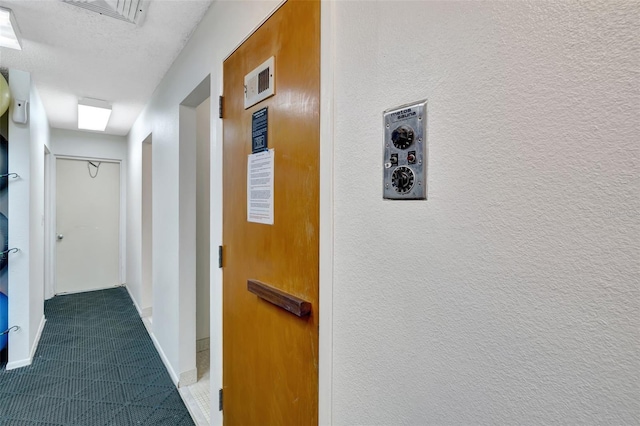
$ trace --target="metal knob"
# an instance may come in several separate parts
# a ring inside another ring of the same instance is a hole
[[[407,149],[413,143],[414,137],[414,132],[412,128],[408,126],[404,125],[400,126],[394,130],[391,135],[391,139],[394,146],[399,149]]]
[[[57,237],[58,240],[62,240],[64,238],[63,234],[58,234]]]

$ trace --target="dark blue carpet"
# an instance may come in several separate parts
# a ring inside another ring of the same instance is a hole
[[[191,418],[167,372],[125,288],[119,288],[55,297],[45,303],[46,324],[32,366],[8,371],[0,364],[0,425],[78,425],[87,426],[110,425],[193,425]]]

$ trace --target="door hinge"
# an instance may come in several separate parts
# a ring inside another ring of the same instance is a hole
[[[223,389],[219,389],[219,411],[223,411]]]
[[[223,117],[223,96],[219,96],[219,118],[222,119]]]
[[[224,246],[220,245],[218,251],[218,257],[219,263],[218,267],[221,268],[223,267],[223,247]]]

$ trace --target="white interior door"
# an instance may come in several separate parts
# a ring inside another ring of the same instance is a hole
[[[86,291],[119,285],[120,231],[120,163],[104,162],[58,158],[56,162],[56,219],[57,229],[56,252],[56,294]]]

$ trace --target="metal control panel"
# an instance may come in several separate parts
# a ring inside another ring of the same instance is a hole
[[[418,200],[427,198],[427,99],[418,102],[404,105],[384,111],[383,116],[384,133],[383,180],[383,198],[399,200]]]

